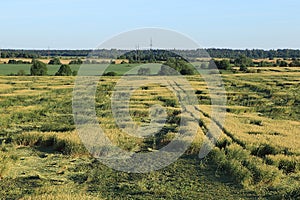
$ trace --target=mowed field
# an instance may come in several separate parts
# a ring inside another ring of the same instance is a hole
[[[226,119],[223,125],[211,116],[211,101],[208,87],[200,76],[186,76],[198,99],[198,105],[194,105],[199,119],[196,136],[191,146],[181,158],[166,168],[146,174],[133,174],[116,171],[105,166],[89,155],[79,139],[75,128],[72,111],[72,94],[75,77],[58,77],[4,76],[0,77],[0,138],[1,142],[0,161],[0,198],[16,199],[177,199],[296,199],[300,197],[300,87],[300,72],[285,70],[279,72],[267,68],[260,73],[251,73],[223,74],[223,79],[227,97]],[[164,86],[154,83],[145,85],[134,92],[130,101],[130,114],[135,123],[142,125],[150,122],[149,107],[158,104],[166,108],[167,118],[165,126],[157,135],[143,139],[131,136],[121,131],[115,123],[111,109],[111,96],[119,77],[100,77],[95,100],[95,107],[99,123],[113,143],[128,151],[137,152],[145,152],[154,151],[168,144],[179,131],[180,119],[183,118],[178,99]],[[215,124],[221,135],[216,145],[207,157],[200,161],[198,154],[210,124]],[[180,88],[180,83],[175,81]]]

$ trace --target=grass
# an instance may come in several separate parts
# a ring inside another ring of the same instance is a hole
[[[211,118],[210,96],[207,86],[200,76],[186,76],[196,93],[199,103],[196,107],[199,111],[199,119],[196,136],[191,146],[181,158],[166,168],[146,174],[133,174],[115,171],[103,165],[88,154],[77,135],[72,114],[72,94],[75,77],[58,77],[4,76],[0,77],[0,143],[0,199],[154,199],[294,199],[299,198],[300,167],[299,162],[300,151],[299,124],[299,113],[297,109],[299,105],[299,72],[276,72],[264,71],[259,74],[223,74],[224,84],[227,90],[228,103],[225,123],[221,127],[218,121]],[[114,123],[110,100],[113,90],[120,77],[101,77],[96,94],[96,111],[99,123],[113,143],[128,151],[145,153],[165,146],[179,133],[178,126],[182,117],[189,118],[182,114],[178,101],[172,92],[165,87],[155,84],[144,85],[133,92],[129,104],[133,123],[146,126],[150,121],[149,108],[154,105],[161,105],[166,109],[167,117],[166,123],[162,130],[154,136],[143,139],[134,137],[125,133]],[[205,135],[210,124],[216,124],[221,136],[212,152],[204,160],[199,160],[197,155],[201,146],[205,140]],[[120,74],[135,66],[111,65],[109,70],[119,70]],[[190,128],[186,123],[184,128]]]
[[[26,75],[30,74],[30,70],[31,64],[0,64],[0,75],[6,75],[17,74],[20,70],[24,70],[24,71]],[[104,72],[111,72],[111,71],[115,72],[119,75],[123,75],[123,74],[137,66],[139,65],[137,64],[113,64],[109,65],[105,64],[96,64],[98,65],[93,65],[91,66],[95,66],[100,69],[107,67],[106,71]],[[48,70],[47,74],[50,75],[54,75],[58,70],[60,66],[61,65],[47,65]],[[70,65],[72,71],[78,71],[80,66],[81,65]],[[137,71],[137,70],[138,69],[134,70]]]

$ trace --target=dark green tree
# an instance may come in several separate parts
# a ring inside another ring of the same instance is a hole
[[[241,67],[239,66],[245,65],[247,67],[251,66],[252,65],[253,65],[252,59],[245,56],[246,55],[241,54],[238,58],[235,59],[234,63],[235,65]]]
[[[296,59],[293,59],[291,63],[288,65],[291,67],[299,67],[300,65],[300,60]]]
[[[216,60],[214,61],[216,66],[217,66],[218,69],[225,70],[231,70],[231,68],[230,61],[228,59],[224,59],[222,60]]]
[[[59,65],[63,64],[61,63],[59,58],[55,57],[56,58],[51,59],[48,64],[51,65]]]
[[[61,65],[61,66],[57,72],[56,72],[55,76],[70,76],[72,75],[72,71],[69,65]]]
[[[75,69],[72,73],[73,76],[77,76],[78,75],[78,71],[76,70]]]
[[[43,76],[47,75],[47,69],[48,71],[46,64],[42,62],[37,60],[34,60],[32,61],[33,65],[31,66],[30,73],[33,76]]]
[[[185,60],[181,58],[175,57],[177,58],[168,58],[164,65],[168,66],[179,72],[183,75],[194,75],[196,72],[192,64],[191,64]]]
[[[285,61],[280,61],[279,66],[282,67],[288,67],[288,63]]]
[[[241,66],[240,64],[240,69],[238,70],[245,72],[249,71],[248,70],[248,67],[246,65],[242,64]]]
[[[74,64],[79,65],[80,65],[84,62],[82,60],[78,58],[78,59],[70,61],[69,64],[70,65],[74,65],[72,64],[76,65]]]

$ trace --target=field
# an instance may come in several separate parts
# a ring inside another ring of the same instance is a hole
[[[200,105],[195,106],[200,118],[197,134],[191,146],[181,158],[166,168],[146,174],[134,174],[118,172],[103,165],[89,154],[80,141],[75,128],[72,112],[72,94],[75,77],[58,77],[4,76],[0,77],[0,140],[1,144],[0,159],[0,199],[168,199],[295,199],[300,197],[300,75],[299,68],[288,69],[282,68],[263,68],[260,73],[239,73],[222,75],[227,94],[226,120],[223,126],[215,119],[211,117],[210,95],[206,84],[200,76],[186,76],[196,94]],[[147,152],[162,148],[172,140],[178,131],[181,115],[178,101],[168,89],[158,84],[145,85],[134,92],[130,101],[130,114],[134,121],[140,124],[146,124],[150,122],[149,111],[151,105],[159,104],[165,107],[168,115],[166,125],[156,136],[143,139],[130,136],[121,131],[115,124],[111,110],[110,98],[115,85],[120,77],[101,77],[96,94],[96,113],[101,126],[113,143],[128,151],[137,152]],[[208,156],[201,160],[197,156],[206,135],[209,124],[215,124],[221,134],[216,146]],[[6,67],[13,67],[16,72],[25,66],[0,65],[0,73],[4,75],[9,71]],[[125,65],[111,65],[110,72],[117,69],[120,75],[128,70]],[[59,66],[50,66],[49,74],[54,74]],[[76,70],[79,66],[72,66]]]
[[[30,70],[31,64],[0,64],[0,75],[13,75],[17,74],[20,70],[24,70],[25,74],[29,75],[30,74]],[[100,69],[108,66],[106,72],[113,71],[121,75],[128,71],[136,66],[136,64],[121,64],[109,65],[103,64],[99,64],[96,66]],[[60,65],[47,65],[48,70],[47,74],[49,75],[53,75],[57,72],[60,67]],[[78,71],[80,65],[70,65],[72,71]]]

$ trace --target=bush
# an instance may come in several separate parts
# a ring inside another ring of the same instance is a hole
[[[51,65],[61,65],[62,64],[59,59],[60,58],[54,58],[50,60],[48,64]]]
[[[8,63],[9,64],[29,64],[31,63],[27,61],[17,60],[11,59],[13,60],[9,60]]]
[[[83,61],[82,60],[78,58],[77,60],[73,60],[69,62],[69,65],[76,65],[74,64],[79,65],[83,64]]]
[[[31,66],[30,73],[33,76],[43,76],[47,75],[47,69],[48,71],[46,64],[42,62],[37,60],[33,60],[33,65]]]
[[[215,64],[216,65],[218,69],[225,70],[231,70],[232,68],[231,69],[230,61],[226,59],[225,59],[218,61],[219,60],[214,60]]]
[[[196,72],[192,64],[191,64],[185,60],[181,58],[168,58],[166,62],[161,66],[161,70],[159,71],[159,75],[175,75],[179,74],[173,71],[175,70],[180,73],[183,75],[192,75],[196,74]],[[171,67],[172,69],[170,69]],[[174,70],[172,70],[173,68]]]
[[[248,67],[245,65],[243,64],[241,65],[239,70],[243,72],[247,72],[248,71]]]
[[[77,76],[78,72],[79,71],[74,70],[72,73],[73,76]]]
[[[59,72],[56,72],[55,76],[70,76],[72,75],[72,71],[69,65],[61,65],[61,66],[58,71]]]
[[[117,73],[115,72],[106,72],[108,73],[104,73],[103,76],[117,76]]]

